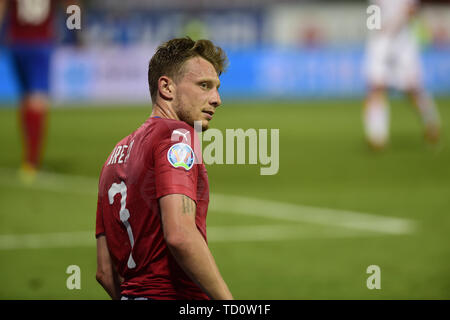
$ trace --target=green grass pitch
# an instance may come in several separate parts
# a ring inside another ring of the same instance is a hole
[[[218,110],[210,126],[223,130],[227,128],[263,128],[280,130],[280,167],[277,176],[260,176],[260,165],[208,165],[211,193],[219,195],[228,195],[294,205],[341,210],[413,221],[416,227],[412,233],[400,234],[363,231],[332,224],[278,219],[276,215],[284,215],[284,204],[272,216],[240,214],[223,202],[209,211],[207,223],[211,231],[210,247],[220,269],[236,299],[450,299],[450,136],[450,99],[438,99],[443,125],[442,141],[437,147],[425,144],[421,123],[412,108],[400,98],[391,104],[391,143],[385,151],[375,154],[364,143],[361,119],[361,100],[244,103],[226,102]],[[0,299],[108,299],[107,295],[95,280],[96,260],[94,231],[96,203],[96,184],[101,166],[117,141],[138,127],[150,114],[150,106],[133,106],[97,107],[79,106],[51,109],[48,137],[43,165],[48,174],[31,186],[22,185],[16,174],[22,156],[16,109],[0,108],[0,284]],[[81,270],[81,289],[69,290],[66,286],[68,265],[78,265]],[[381,289],[369,290],[366,285],[368,265],[379,265],[381,272]],[[247,239],[232,239],[234,230],[250,230],[254,227],[267,231],[253,238],[250,231]],[[45,242],[42,238],[54,234],[73,235],[70,240],[53,238]],[[285,237],[271,237],[271,229],[292,231]],[[219,241],[213,231],[221,230],[230,240]],[[23,240],[14,247],[7,247],[15,236]]]

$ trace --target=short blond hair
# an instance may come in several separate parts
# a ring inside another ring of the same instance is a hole
[[[175,79],[183,74],[183,64],[191,58],[199,56],[210,62],[214,67],[219,77],[226,69],[228,62],[225,52],[220,47],[216,46],[209,40],[199,40],[195,41],[188,37],[183,38],[176,38],[168,41],[160,45],[151,59],[149,63],[148,72],[148,79],[150,94],[153,102],[155,102],[158,90],[158,81],[161,76],[167,76]]]

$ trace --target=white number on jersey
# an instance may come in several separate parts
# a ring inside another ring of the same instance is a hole
[[[108,191],[109,202],[111,206],[114,202],[114,198],[116,194],[120,193],[121,197],[120,202],[121,206],[119,214],[120,215],[120,219],[126,228],[130,242],[131,246],[131,250],[128,261],[127,265],[130,270],[136,267],[136,264],[132,256],[132,251],[134,244],[134,238],[132,230],[129,222],[128,221],[130,214],[129,210],[126,208],[127,188],[123,181],[119,184],[113,183]]]

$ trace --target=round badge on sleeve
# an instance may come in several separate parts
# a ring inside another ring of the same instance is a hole
[[[182,167],[186,170],[190,170],[194,163],[194,153],[192,149],[188,144],[182,143],[179,143],[172,145],[168,151],[167,156],[169,162],[174,168]]]

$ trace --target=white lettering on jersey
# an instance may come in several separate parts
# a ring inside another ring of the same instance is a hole
[[[128,152],[126,157],[125,158],[124,162],[126,163],[128,159],[130,156],[131,150],[133,146],[134,142],[134,140],[132,140],[128,148]]]
[[[116,151],[116,147],[117,148],[116,146],[111,153],[110,156],[109,160],[107,164],[108,165],[110,165],[112,163],[113,157]]]
[[[118,159],[118,163],[123,163],[123,157],[125,156],[124,152],[126,148],[127,150],[128,146],[126,145],[125,144],[122,148],[122,150]]]
[[[129,158],[131,150],[133,146],[134,142],[134,140],[132,140],[130,144],[131,145],[120,145],[115,147],[111,154],[108,162],[107,165],[116,164],[116,163],[121,164],[126,163]],[[127,152],[124,151],[127,150]]]

